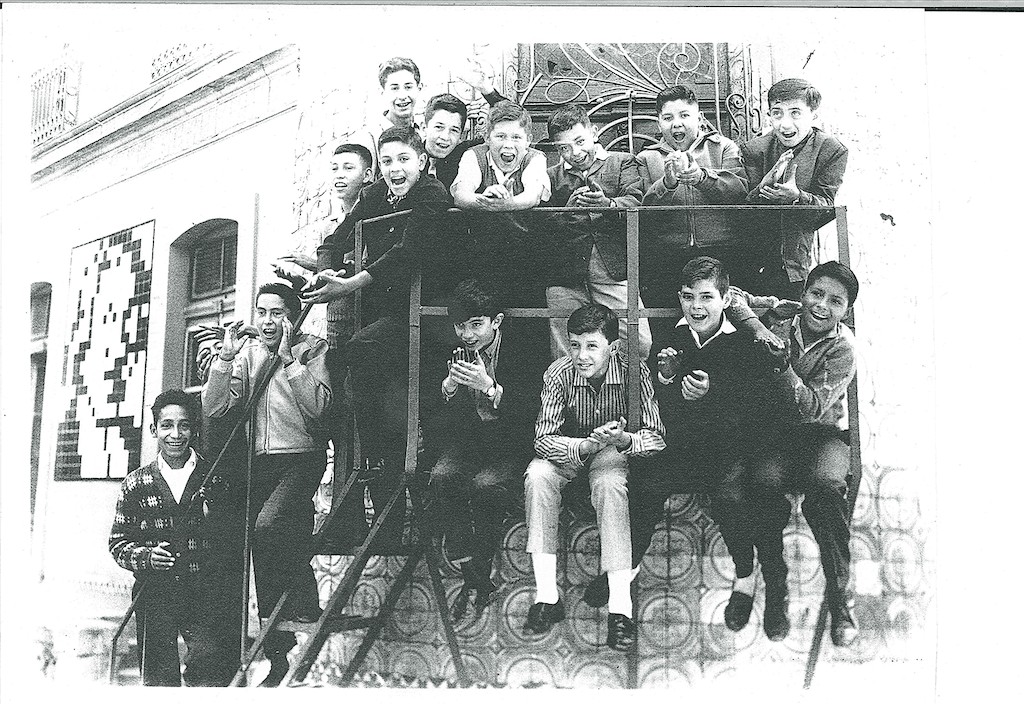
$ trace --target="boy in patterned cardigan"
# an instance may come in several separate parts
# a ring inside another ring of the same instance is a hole
[[[181,686],[182,676],[176,640],[180,632],[186,645],[184,681],[187,686],[228,686],[236,666],[212,627],[215,621],[207,606],[212,600],[210,584],[206,577],[211,546],[206,523],[209,490],[202,484],[209,465],[189,446],[200,425],[200,414],[194,399],[178,389],[163,392],[154,400],[150,430],[157,441],[159,455],[152,463],[131,472],[122,482],[108,545],[115,562],[136,574],[132,597],[140,594],[136,614],[143,684],[150,686]]]

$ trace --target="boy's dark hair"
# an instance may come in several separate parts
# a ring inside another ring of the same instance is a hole
[[[301,306],[299,298],[293,287],[287,284],[280,282],[269,282],[261,285],[258,290],[257,297],[257,302],[260,295],[267,294],[275,294],[281,297],[288,311],[287,317],[293,324],[297,318],[301,310]]]
[[[694,90],[688,86],[684,85],[676,85],[665,88],[656,95],[656,111],[659,115],[666,103],[679,100],[700,106]]]
[[[809,82],[804,79],[790,78],[776,82],[768,91],[768,102],[769,108],[777,102],[792,100],[803,100],[811,111],[816,111],[820,105],[822,98],[821,93]]]
[[[516,122],[524,128],[529,139],[532,126],[532,119],[527,111],[521,106],[509,100],[502,100],[493,106],[490,110],[488,117],[487,132],[490,133],[498,123],[502,122],[511,121]]]
[[[720,294],[724,297],[729,290],[730,282],[728,273],[724,265],[720,260],[707,256],[701,256],[689,261],[680,271],[680,290],[683,286],[692,287],[701,281],[711,281]]]
[[[181,389],[170,389],[164,391],[157,396],[152,405],[152,415],[154,426],[159,422],[161,412],[166,406],[177,405],[185,409],[187,415],[193,427],[193,432],[198,433],[201,422],[201,416],[198,404],[195,398]]]
[[[809,272],[805,285],[805,290],[822,277],[828,277],[834,279],[843,285],[847,292],[848,305],[852,307],[859,293],[859,282],[855,274],[848,266],[836,261],[830,261],[820,264]]]
[[[454,323],[460,323],[479,316],[494,318],[503,311],[492,289],[475,279],[468,279],[459,283],[454,290],[451,301],[448,307],[450,320]]]
[[[421,84],[421,76],[419,68],[412,59],[403,57],[394,57],[380,64],[378,72],[378,78],[381,88],[384,88],[387,77],[392,73],[405,70],[411,72],[417,84]]]
[[[343,143],[336,148],[333,153],[335,155],[346,153],[351,153],[357,155],[365,168],[372,168],[372,156],[370,150],[363,145],[350,143]]]
[[[415,128],[411,127],[392,127],[385,130],[381,135],[378,141],[378,151],[382,148],[384,144],[392,142],[399,142],[407,145],[411,147],[419,154],[425,154],[425,148],[422,139]]]
[[[434,96],[427,102],[424,114],[424,122],[428,124],[434,114],[439,110],[443,110],[451,113],[458,114],[461,118],[463,128],[465,128],[468,114],[468,110],[466,104],[455,95],[448,93],[444,93]]]
[[[581,106],[572,104],[560,107],[550,116],[547,122],[548,137],[554,141],[556,135],[571,130],[577,123],[587,128],[592,127],[586,110]]]
[[[616,314],[609,308],[601,304],[586,304],[572,313],[567,322],[567,330],[569,334],[582,335],[593,332],[601,332],[610,344],[618,339],[619,323]]]

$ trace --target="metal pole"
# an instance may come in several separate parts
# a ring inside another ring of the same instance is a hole
[[[715,108],[717,128],[720,134],[722,132],[720,105],[720,82],[719,73],[718,52],[717,50],[718,44],[713,42],[712,59],[714,66],[715,100]]]
[[[640,387],[639,305],[639,211],[634,208],[626,210],[627,248],[627,321],[628,363],[628,410],[627,429],[631,432],[636,432],[640,425],[641,404]],[[627,654],[627,688],[636,689],[638,685],[639,653],[639,638],[636,637]],[[639,586],[635,582],[630,585],[633,606],[632,617],[639,630],[638,615]]]
[[[249,429],[246,447],[245,509],[245,516],[243,546],[243,557],[241,627],[239,647],[239,656],[240,662],[245,657],[249,620],[249,598],[251,549],[252,469],[254,455],[255,403],[247,421],[249,425]]]

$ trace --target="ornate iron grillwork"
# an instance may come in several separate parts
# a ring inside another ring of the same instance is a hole
[[[514,78],[506,74],[505,86],[534,116],[536,141],[543,145],[545,136],[544,121],[560,104],[575,103],[587,105],[594,121],[600,125],[599,136],[606,148],[635,152],[660,138],[654,107],[655,94],[669,86],[683,83],[694,87],[703,116],[722,133],[737,141],[744,141],[755,135],[760,127],[759,101],[750,99],[753,88],[749,49],[741,45],[731,52],[727,43],[560,43],[519,45],[517,70]]]

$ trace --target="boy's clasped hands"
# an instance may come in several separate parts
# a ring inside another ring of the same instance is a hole
[[[710,382],[708,374],[702,370],[694,370],[682,378],[682,395],[685,400],[697,400],[703,397],[709,390]],[[679,354],[674,348],[668,347],[658,352],[658,363],[659,373],[666,379],[673,379],[681,372]]]
[[[596,207],[608,207],[614,205],[613,201],[608,197],[604,193],[592,180],[589,185],[581,186],[572,192],[566,204],[569,207],[581,207],[585,208]]]
[[[445,388],[450,392],[454,391],[457,385],[462,385],[481,392],[486,392],[494,386],[495,382],[488,374],[483,361],[478,351],[474,353],[476,358],[471,361],[466,358],[465,349],[459,348],[448,363],[449,369],[448,377],[444,381]]]
[[[591,454],[597,452],[609,444],[619,450],[625,450],[629,448],[632,442],[630,436],[625,432],[626,422],[625,418],[620,417],[618,421],[611,421],[595,428],[588,437],[581,442],[580,449],[580,454]]]
[[[794,154],[792,148],[782,153],[773,168],[765,174],[759,185],[759,194],[764,198],[774,203],[785,204],[794,204],[800,199],[800,190],[795,181],[798,165],[792,162]]]
[[[674,150],[665,157],[665,168],[664,181],[667,188],[672,189],[681,184],[693,187],[705,179],[705,171],[688,152],[681,150]]]

